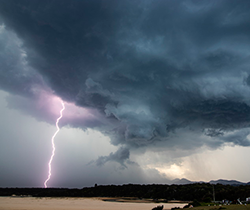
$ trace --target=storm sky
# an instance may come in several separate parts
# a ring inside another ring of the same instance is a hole
[[[51,154],[51,137],[56,130],[55,123],[60,114],[62,99],[65,103],[64,115],[59,124],[61,130],[56,138],[56,153],[52,165],[52,177],[48,183],[48,187],[75,187],[92,186],[96,184],[155,183],[168,183],[175,178],[186,178],[197,181],[223,178],[249,182],[250,165],[248,163],[250,153],[250,1],[246,0],[233,1],[229,0],[178,1],[170,0],[70,0],[0,0],[0,186],[42,187],[48,172],[47,164]]]

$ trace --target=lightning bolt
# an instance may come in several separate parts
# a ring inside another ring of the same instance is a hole
[[[48,172],[48,176],[44,183],[44,187],[47,188],[47,183],[50,179],[51,175],[51,164],[53,160],[53,158],[55,154],[55,148],[56,150],[55,146],[54,139],[59,131],[60,131],[60,129],[58,125],[58,124],[60,120],[63,116],[63,112],[65,108],[65,106],[62,100],[61,103],[63,108],[60,111],[60,117],[57,119],[56,124],[57,130],[54,134],[51,139],[52,145],[52,154],[48,164],[49,171]]]

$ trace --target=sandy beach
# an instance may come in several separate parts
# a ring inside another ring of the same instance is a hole
[[[173,207],[182,207],[187,204],[179,203],[153,203],[131,202],[119,202],[103,201],[102,198],[46,198],[24,197],[0,197],[0,210],[127,210],[131,209],[142,210],[150,210],[154,207],[158,205],[164,205],[164,209],[170,209]]]

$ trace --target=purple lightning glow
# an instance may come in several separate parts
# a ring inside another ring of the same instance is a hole
[[[58,125],[58,124],[60,120],[63,116],[63,111],[65,108],[63,101],[61,101],[62,107],[63,107],[60,112],[60,117],[57,119],[56,124],[57,130],[52,137],[51,141],[52,143],[52,154],[48,164],[49,171],[48,172],[48,177],[44,183],[44,187],[47,188],[47,183],[50,179],[51,175],[51,164],[53,160],[53,158],[55,154],[55,148],[54,139],[59,131],[60,131],[60,129]]]

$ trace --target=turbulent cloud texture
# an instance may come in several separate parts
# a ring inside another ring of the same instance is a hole
[[[188,1],[138,0],[134,1],[98,0],[91,1],[83,0],[61,1],[41,0],[0,0],[0,20],[2,24],[0,30],[0,63],[0,88],[17,96],[9,99],[9,105],[23,110],[32,109],[32,116],[52,123],[51,113],[36,106],[29,106],[17,102],[19,96],[31,101],[27,104],[36,104],[44,93],[60,97],[67,102],[85,108],[90,116],[87,120],[78,116],[66,119],[63,123],[75,127],[97,129],[110,137],[112,144],[120,146],[119,150],[106,157],[102,156],[95,162],[100,166],[111,160],[118,161],[123,167],[127,163],[131,150],[157,148],[165,149],[180,148],[188,150],[206,145],[212,148],[217,148],[227,143],[235,145],[249,146],[250,122],[250,27],[250,2],[246,0],[236,1],[225,0],[197,1]]]

